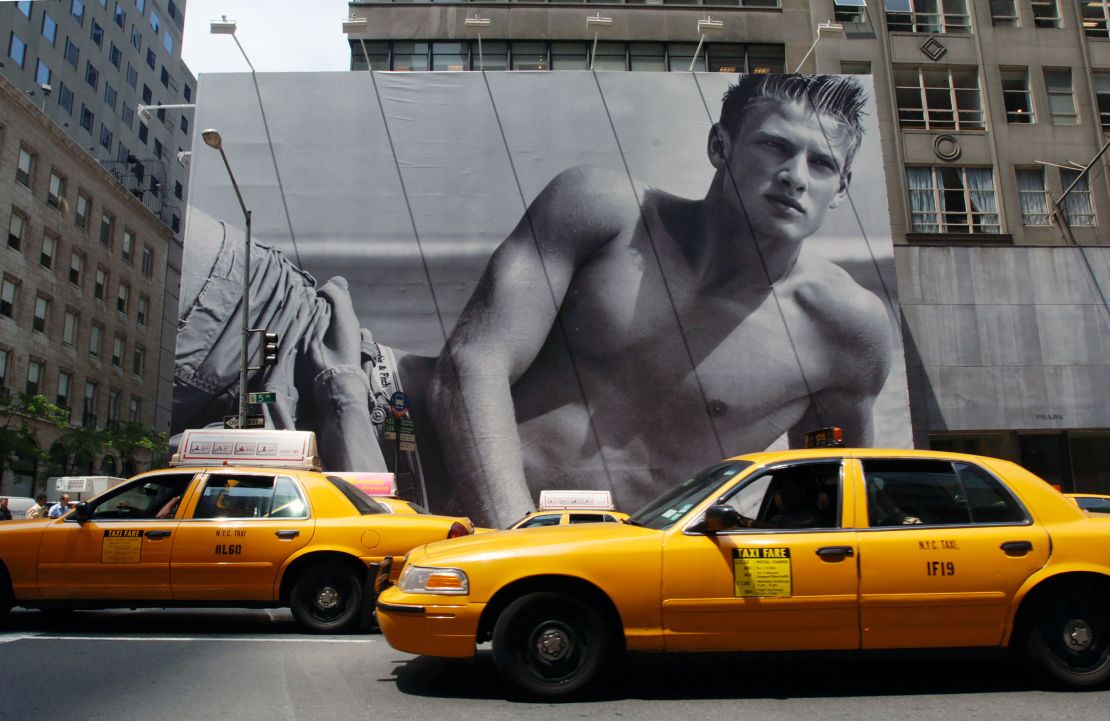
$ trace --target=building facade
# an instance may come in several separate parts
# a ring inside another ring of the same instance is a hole
[[[179,245],[171,228],[47,116],[22,89],[0,77],[0,223],[6,231],[0,254],[0,394],[35,393],[69,410],[71,427],[101,428],[118,421],[137,421],[148,427],[158,427],[158,393],[172,371],[174,325],[165,321],[166,286],[177,281],[168,261]],[[0,482],[0,494],[30,495],[37,469],[33,459],[20,458]],[[117,474],[127,469],[117,458],[86,458],[81,472]],[[36,436],[41,450],[47,451],[64,431],[44,426]]]
[[[915,445],[1010,457],[1066,489],[1110,493],[1110,407],[1101,397],[1110,384],[1110,198],[1105,147],[1110,133],[1110,1],[1071,0],[733,0],[729,2],[562,4],[529,2],[409,3],[352,2],[344,27],[351,45],[351,70],[633,70],[733,72],[808,72],[870,74],[875,84],[898,279]]]

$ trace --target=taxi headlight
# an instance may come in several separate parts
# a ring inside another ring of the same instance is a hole
[[[464,595],[469,594],[469,584],[467,575],[464,571],[454,568],[435,568],[406,565],[398,582],[399,587],[403,592],[419,594]]]

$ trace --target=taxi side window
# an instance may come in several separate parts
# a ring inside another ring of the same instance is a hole
[[[959,525],[979,523],[1021,522],[1027,520],[1024,510],[992,475],[972,464],[933,460],[880,459],[863,461],[868,501],[869,522],[871,527],[887,527],[920,525]]]
[[[519,528],[530,528],[535,527],[559,525],[561,520],[561,514],[547,514],[533,517],[520,525]]]
[[[221,474],[212,474],[208,479],[194,514],[194,518],[255,518],[272,517],[272,511],[278,513],[278,517],[304,517],[305,507],[294,484],[288,478],[268,476]]]
[[[810,529],[840,528],[840,461],[821,461],[775,467],[757,475],[724,501],[743,516],[758,521],[757,528]]]
[[[147,477],[130,483],[124,484],[110,491],[93,504],[90,520],[173,519],[177,505],[195,476],[191,474],[167,474]]]

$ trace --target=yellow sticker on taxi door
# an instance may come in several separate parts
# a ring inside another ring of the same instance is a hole
[[[102,554],[101,559],[102,563],[138,563],[141,559],[141,546],[143,534],[142,529],[126,529],[122,530],[103,530]]]
[[[735,585],[734,591],[736,597],[790,597],[792,593],[792,578],[790,549],[786,547],[750,547],[732,549]]]

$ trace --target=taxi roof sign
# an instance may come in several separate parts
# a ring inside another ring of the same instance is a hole
[[[828,427],[808,432],[804,434],[804,448],[830,447],[840,447],[844,445],[843,438],[843,433],[841,427]]]
[[[595,491],[573,490],[546,490],[540,492],[538,511],[583,509],[596,510],[614,510],[611,492],[600,490]]]
[[[350,483],[370,496],[399,497],[394,473],[382,472],[329,471],[329,475],[336,476]]]
[[[191,429],[184,432],[178,451],[171,460],[170,466],[193,465],[248,465],[319,471],[321,467],[315,435],[312,431],[278,430],[247,430]]]

